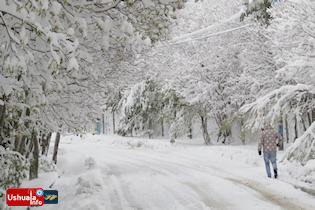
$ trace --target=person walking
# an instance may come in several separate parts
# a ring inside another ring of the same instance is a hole
[[[269,162],[271,162],[274,172],[274,178],[278,178],[278,172],[277,165],[276,161],[277,147],[278,146],[280,150],[283,149],[283,138],[281,134],[276,131],[272,129],[271,125],[269,123],[265,123],[264,126],[264,130],[262,131],[258,146],[258,154],[261,155],[261,151],[263,146],[263,151],[264,159],[267,175],[270,179],[271,177],[270,166]]]

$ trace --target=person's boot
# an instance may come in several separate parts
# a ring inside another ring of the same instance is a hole
[[[277,170],[274,170],[274,176],[276,180],[278,175],[277,173]]]

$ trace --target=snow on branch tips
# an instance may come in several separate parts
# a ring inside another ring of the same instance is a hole
[[[291,113],[294,108],[294,112],[297,116],[301,110],[310,108],[311,105],[301,100],[308,95],[315,95],[315,87],[310,85],[298,84],[296,85],[287,85],[275,90],[264,96],[258,99],[254,102],[243,106],[239,111],[238,114],[247,116],[246,128],[255,130],[259,129],[265,119],[274,122],[283,114]]]
[[[315,159],[315,123],[314,121],[311,125],[305,132],[302,136],[295,140],[295,142],[288,149],[282,161],[286,159],[290,161],[297,160],[303,165],[305,165],[309,160],[314,159]]]

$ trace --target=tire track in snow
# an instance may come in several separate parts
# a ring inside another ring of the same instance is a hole
[[[128,200],[128,205],[127,202],[123,202],[122,205],[135,207],[138,205],[132,205],[129,203],[135,203],[135,198],[131,199],[126,196],[126,192],[133,192],[128,188],[128,184],[123,178],[123,174],[121,170],[117,169],[117,167],[112,164],[120,165],[124,165],[128,164],[138,168],[140,172],[141,171],[147,171],[151,178],[153,180],[162,187],[169,193],[174,197],[174,202],[176,202],[178,207],[179,206],[184,209],[188,209],[187,206],[190,203],[195,203],[195,207],[201,200],[204,204],[204,206],[200,205],[198,207],[200,208],[188,208],[191,209],[202,209],[206,210],[213,209],[213,203],[218,203],[213,199],[209,199],[205,193],[198,189],[198,187],[191,187],[195,184],[188,184],[188,182],[183,182],[179,177],[185,176],[185,180],[191,179],[191,174],[185,172],[186,165],[179,163],[166,161],[159,159],[153,158],[149,158],[139,155],[121,153],[117,156],[110,158],[112,163],[109,165],[111,169],[108,175],[114,176],[120,184],[120,188],[124,189],[119,191],[123,193],[118,193],[116,197],[118,197],[112,201],[123,199],[121,200]],[[187,194],[195,193],[199,196],[198,199],[191,200],[190,196],[189,195],[185,197],[179,194],[181,193],[174,189],[174,185],[186,185],[191,192]],[[165,184],[165,178],[171,179],[172,185]],[[198,169],[198,167],[193,167],[192,170]],[[94,156],[99,156],[98,154],[94,154]],[[104,158],[104,155],[101,156]],[[117,193],[117,190],[114,191]],[[187,199],[190,199],[188,202]]]
[[[297,200],[292,201],[292,200],[285,197],[281,197],[278,193],[272,193],[272,191],[264,186],[259,182],[257,182],[242,177],[242,180],[231,178],[228,177],[232,175],[228,173],[228,176],[217,175],[217,173],[212,173],[212,170],[208,170],[215,168],[215,169],[225,173],[229,171],[218,167],[216,165],[207,163],[208,166],[200,165],[202,166],[196,167],[195,161],[191,162],[191,158],[180,156],[186,160],[186,164],[178,164],[186,168],[189,167],[200,172],[205,173],[211,173],[211,175],[218,177],[244,187],[256,192],[260,194],[259,199],[273,204],[285,210],[289,209],[296,210],[304,210],[312,209],[312,207],[303,207],[303,205],[298,203]],[[201,191],[194,183],[188,182],[182,184],[186,184],[196,191],[202,196],[200,197],[206,198],[204,202],[209,202],[206,194]],[[214,200],[210,202],[215,204],[216,207],[222,208],[222,205]],[[300,189],[303,191],[305,190]],[[172,162],[167,162],[170,163]],[[313,193],[308,193],[311,194]]]
[[[213,199],[210,199],[208,195],[197,187],[195,184],[196,183],[188,182],[181,182],[185,185],[189,187],[196,192],[201,196],[201,200],[204,202],[207,207],[211,207],[211,209],[220,209],[219,206],[223,206],[220,203]]]
[[[207,188],[206,183],[211,182],[211,178],[212,174],[208,170],[202,169],[194,164],[184,164],[176,162],[172,162],[154,158],[149,158],[143,155],[131,156],[123,154],[120,154],[118,160],[123,156],[126,157],[122,159],[125,163],[127,158],[128,158],[127,162],[130,162],[131,165],[135,165],[134,162],[142,163],[142,166],[137,164],[138,167],[146,166],[150,170],[168,177],[171,178],[173,183],[176,182],[186,186],[192,191],[199,196],[199,201],[202,201],[206,207],[201,209],[226,209],[228,206],[228,209],[233,209],[233,204],[230,204],[226,199],[223,203],[211,198],[206,192],[211,190],[211,188]],[[204,183],[198,184],[186,180],[191,180],[191,177],[194,177],[194,173],[190,173],[186,171],[194,171],[199,174],[202,173],[207,175],[208,179],[204,180],[203,179]],[[169,192],[178,198],[176,200],[182,203],[183,197],[178,196],[173,186],[169,186],[159,179],[155,178],[155,181],[159,183]],[[224,180],[223,177],[216,176],[216,177]],[[200,187],[201,186],[206,189],[201,190]],[[163,168],[163,172],[158,171]],[[158,165],[158,167],[154,167],[154,165]],[[181,205],[184,207],[187,205]]]
[[[135,166],[143,170],[144,166],[149,172],[150,170],[167,177],[172,179],[172,180],[185,185],[189,187],[192,191],[199,195],[199,199],[204,203],[207,209],[225,209],[228,205],[230,210],[232,205],[225,201],[224,205],[214,199],[210,199],[208,195],[203,191],[212,190],[210,189],[203,190],[199,189],[198,184],[187,181],[192,179],[190,178],[195,176],[193,175],[195,174],[187,173],[187,171],[194,171],[197,173],[205,173],[208,175],[213,174],[208,172],[210,168],[203,168],[196,166],[196,163],[192,163],[188,165],[188,162],[185,162],[185,164],[177,162],[165,160],[160,158],[155,158],[151,156],[147,156],[142,154],[127,153],[124,151],[115,157],[111,156],[111,160],[120,161],[119,165],[123,163],[127,163]],[[170,193],[176,196],[172,186],[168,186],[159,181],[154,180],[161,185]],[[121,171],[114,170],[109,174],[121,177]],[[208,180],[204,180],[205,184],[206,183],[211,181],[210,177]],[[177,202],[183,198],[177,196]],[[159,171],[163,168],[163,172]],[[121,183],[123,181],[119,178]],[[222,179],[222,177],[216,176],[218,177]],[[121,184],[125,186],[127,184]],[[181,205],[184,207],[186,205]]]
[[[200,173],[210,173],[213,175],[241,186],[252,190],[256,192],[260,195],[259,199],[273,204],[283,209],[290,209],[294,210],[301,209],[308,209],[301,206],[295,203],[296,202],[291,202],[287,199],[280,196],[274,193],[270,193],[268,189],[264,190],[256,186],[261,186],[261,184],[248,180],[243,180],[243,181],[235,179],[222,176],[218,176],[210,172],[209,168],[203,167],[196,167],[196,164],[185,162],[186,164],[162,160],[162,159],[148,157],[142,154],[132,157],[133,161],[136,160],[140,161],[142,163],[146,163],[150,165],[154,164],[155,161],[158,161],[159,169],[161,167],[170,173],[172,173],[176,176],[179,174],[187,176],[192,175],[184,172],[189,168]],[[189,187],[200,195],[201,200],[205,203],[207,207],[212,208],[210,207],[215,207],[219,209],[224,209],[225,207],[218,202],[209,199],[207,194],[200,190],[195,183],[189,182],[181,182]],[[232,205],[225,203],[226,207]],[[144,159],[138,156],[146,157]],[[127,157],[131,158],[128,155],[124,157]]]
[[[282,198],[282,197],[275,193],[273,193],[267,190],[259,183],[247,180],[246,181],[242,180],[239,180],[231,178],[225,178],[238,185],[244,186],[244,187],[252,190],[259,193],[259,198],[266,201],[273,203],[278,206],[285,210],[289,209],[292,210],[306,210],[309,208],[305,208],[297,204],[296,205],[296,200],[292,201],[291,200]]]
[[[140,208],[140,204],[136,202],[137,201],[133,198],[129,188],[122,184],[122,179],[121,179],[118,177],[114,176],[110,176],[108,181],[109,181],[113,191],[113,196],[110,197],[111,199],[112,206],[114,210],[125,210],[126,208],[136,210],[142,210],[142,208]]]
[[[110,158],[115,163],[110,164],[111,172],[107,175],[114,176],[118,183],[120,183],[121,193],[118,194],[117,198],[119,201],[121,196],[124,200],[128,200],[128,205],[126,201],[121,204],[132,207],[132,209],[142,209],[141,205],[136,201],[137,199],[133,196],[131,196],[133,191],[130,187],[130,183],[124,177],[124,173],[119,169],[117,169],[117,165],[123,166],[124,169],[126,167],[126,163],[133,168],[137,168],[137,170],[132,170],[140,172],[146,172],[150,179],[154,181],[154,183],[160,185],[173,199],[174,203],[182,209],[188,209],[184,208],[190,203],[184,199],[174,192],[174,188],[166,185],[160,178],[168,177],[170,179],[174,182],[174,178],[179,176],[178,170],[173,169],[170,166],[156,167],[155,166],[158,160],[153,160],[146,159],[145,161],[141,158],[133,156],[132,157],[128,155],[121,154],[118,156]],[[202,209],[206,209],[204,208],[193,208],[197,210]],[[177,208],[170,208],[173,209],[179,209]],[[112,165],[116,163],[116,166]],[[195,201],[189,201],[192,202],[197,202]],[[160,170],[163,169],[163,171]]]
[[[206,191],[211,191],[211,184],[215,185],[217,180],[228,185],[234,185],[248,193],[240,193],[241,196],[248,195],[252,197],[257,197],[259,205],[269,203],[274,207],[278,207],[284,209],[310,209],[302,207],[304,206],[296,200],[290,201],[291,198],[282,197],[276,193],[269,193],[272,188],[264,186],[259,182],[256,182],[247,178],[239,176],[232,168],[232,174],[225,168],[220,167],[220,163],[209,162],[179,155],[175,153],[166,155],[159,152],[152,151],[158,153],[153,157],[151,150],[149,154],[144,150],[139,151],[135,150],[127,150],[108,148],[103,148],[93,148],[93,153],[89,155],[109,165],[110,171],[106,176],[114,176],[116,180],[113,189],[114,193],[112,201],[114,206],[128,206],[132,209],[148,209],[137,201],[137,195],[133,196],[133,189],[130,188],[131,181],[126,179],[125,175],[136,177],[137,173],[144,173],[147,179],[151,179],[153,184],[161,186],[170,195],[175,199],[175,203],[183,209],[194,209],[192,208],[185,208],[186,202],[197,202],[191,198],[187,199],[178,193],[174,186],[183,185],[180,189],[184,189],[193,194],[199,196],[200,203],[205,205],[204,209],[233,209],[233,204],[229,203],[224,200],[224,202],[217,201],[219,197],[215,197],[215,191],[211,195]],[[165,182],[166,178],[170,181]],[[233,177],[239,177],[241,180]],[[247,197],[242,198],[247,200]],[[216,186],[214,189],[217,190]]]
[[[174,165],[169,165],[161,167],[154,167],[156,160],[153,161],[148,159],[144,161],[140,158],[132,157],[132,161],[129,156],[124,156],[130,159],[121,158],[122,156],[117,157],[119,158],[114,158],[115,160],[120,159],[119,161],[127,162],[131,165],[137,167],[141,171],[147,171],[150,178],[152,180],[157,184],[158,184],[170,194],[168,195],[173,197],[172,201],[173,200],[176,204],[176,206],[181,206],[182,209],[187,209],[187,205],[191,205],[188,203],[195,203],[197,206],[199,201],[198,199],[188,201],[189,195],[186,196],[186,197],[179,195],[181,193],[177,192],[175,187],[174,189],[174,185],[181,185],[182,183],[175,178],[179,176],[178,170],[172,169]],[[132,191],[128,186],[129,184],[117,170],[113,170],[117,172],[111,173],[110,174],[115,176],[119,182],[122,189],[123,194],[133,193]],[[201,210],[199,209],[210,210],[212,205],[208,203],[210,202],[205,202],[205,206],[208,208],[201,208],[202,206],[200,205],[196,208],[190,208],[192,209]],[[168,184],[165,184],[165,179],[166,177],[171,180],[172,184],[170,187]],[[130,206],[141,209],[139,204],[134,205],[128,205]],[[195,191],[195,189],[188,188],[191,190]],[[130,201],[127,195],[126,199]],[[163,171],[159,170],[163,168]],[[134,197],[132,200],[136,200]],[[163,165],[166,163],[162,163]],[[199,194],[199,190],[198,192],[197,194]],[[206,200],[205,198],[202,200]]]

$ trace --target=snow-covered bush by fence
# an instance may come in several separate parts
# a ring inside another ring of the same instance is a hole
[[[28,169],[28,165],[27,161],[24,156],[17,152],[10,151],[6,151],[1,145],[0,148],[0,209],[4,209],[6,208],[5,201],[5,192],[7,188],[16,188],[20,186],[22,182],[22,180],[26,178],[27,176]]]
[[[4,150],[4,148],[0,146],[0,188],[5,189],[6,189],[10,187],[19,187],[21,184],[23,179],[27,177],[27,162],[25,158],[19,153],[11,151],[8,151]]]

